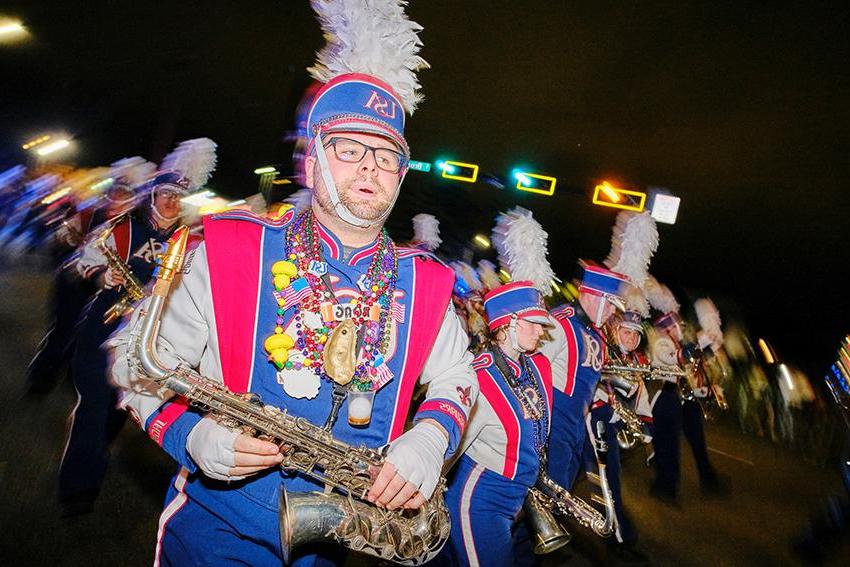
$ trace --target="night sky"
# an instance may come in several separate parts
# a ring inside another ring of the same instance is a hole
[[[482,170],[506,177],[516,165],[557,177],[564,188],[550,198],[485,185],[448,184],[426,174],[410,172],[389,226],[399,241],[410,236],[410,216],[421,211],[438,215],[448,250],[479,232],[489,232],[495,214],[516,204],[529,208],[549,232],[551,264],[562,277],[571,277],[577,258],[605,259],[615,212],[590,205],[590,191],[603,178],[631,187],[662,186],[683,199],[677,225],[660,225],[661,244],[650,271],[675,290],[735,300],[755,337],[765,336],[784,358],[819,378],[850,324],[848,229],[850,173],[850,29],[847,10],[835,3],[655,2],[527,2],[414,0],[407,13],[424,26],[422,54],[433,67],[420,75],[426,100],[407,125],[415,160],[446,158],[481,164]],[[89,0],[84,2],[6,2],[1,15],[21,18],[33,34],[28,44],[0,46],[0,169],[21,161],[20,144],[43,131],[65,130],[78,141],[73,161],[80,166],[103,165],[130,154],[158,160],[182,139],[205,136],[219,143],[219,166],[210,186],[225,195],[242,196],[256,192],[255,167],[271,164],[290,168],[291,145],[284,141],[316,50],[324,44],[307,0],[271,1],[138,2]]]

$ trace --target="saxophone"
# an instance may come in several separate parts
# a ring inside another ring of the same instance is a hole
[[[356,551],[404,565],[419,565],[433,558],[446,542],[450,531],[450,519],[443,498],[445,479],[441,480],[431,500],[418,510],[386,510],[367,502],[365,497],[371,485],[370,468],[383,466],[386,457],[380,452],[363,446],[355,447],[334,438],[330,432],[286,411],[263,403],[256,394],[239,394],[181,364],[173,369],[166,367],[158,358],[156,344],[162,311],[175,275],[180,271],[188,233],[187,227],[180,227],[169,241],[168,250],[158,261],[156,280],[148,308],[142,312],[130,344],[129,355],[135,369],[218,419],[223,425],[277,444],[284,458],[280,466],[287,470],[299,472],[325,485],[325,491],[289,494],[283,489],[280,498],[280,533],[284,562],[289,563],[293,550],[299,545],[315,542],[335,542]]]
[[[569,543],[571,535],[565,530],[555,516],[572,517],[581,525],[588,528],[601,537],[607,537],[613,533],[616,517],[613,497],[608,484],[606,472],[607,443],[603,440],[604,424],[599,423],[602,427],[595,439],[595,449],[598,467],[598,478],[594,478],[598,483],[603,497],[592,494],[592,501],[604,505],[605,515],[601,514],[598,510],[553,481],[545,472],[545,463],[541,467],[536,484],[528,490],[524,506],[524,510],[529,519],[531,530],[534,535],[534,554],[547,554]]]
[[[619,415],[623,422],[624,426],[617,434],[617,439],[619,446],[623,449],[627,450],[632,448],[638,444],[644,444],[648,443],[650,439],[646,433],[644,426],[636,412],[624,405],[619,399],[615,393],[611,398],[610,404],[613,410]]]
[[[110,269],[122,276],[124,280],[123,286],[125,291],[104,315],[104,323],[107,324],[132,312],[135,303],[144,298],[145,294],[142,284],[132,272],[127,264],[106,244],[106,240],[111,234],[117,224],[124,217],[122,216],[111,222],[107,228],[101,232],[94,243],[104,256]]]

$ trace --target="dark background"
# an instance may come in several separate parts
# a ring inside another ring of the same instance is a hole
[[[530,209],[550,233],[550,257],[557,274],[569,278],[578,257],[605,259],[615,212],[590,205],[590,189],[603,178],[632,187],[663,186],[682,198],[678,223],[660,226],[662,244],[653,262],[652,273],[675,289],[735,298],[755,337],[764,336],[787,358],[819,378],[848,327],[848,155],[850,147],[849,15],[841,3],[748,3],[739,1],[523,2],[418,0],[407,11],[424,28],[422,54],[433,67],[420,75],[426,100],[407,126],[414,159],[452,158],[480,164],[483,170],[505,176],[517,165],[558,177],[560,186],[553,198],[489,186],[441,183],[432,175],[410,172],[389,226],[399,240],[410,236],[410,216],[421,211],[438,215],[448,253],[477,232],[489,232],[496,212],[518,204]],[[288,169],[292,146],[283,140],[308,77],[305,70],[324,41],[307,1],[87,2],[7,2],[1,14],[21,18],[33,36],[25,45],[0,45],[0,167],[22,161],[21,143],[44,131],[66,130],[78,143],[72,160],[79,166],[103,165],[130,154],[158,160],[182,139],[205,136],[219,143],[219,166],[210,186],[222,194],[241,197],[257,191],[256,167],[272,164]]]

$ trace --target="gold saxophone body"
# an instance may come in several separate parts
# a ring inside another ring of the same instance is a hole
[[[110,269],[122,276],[124,280],[123,286],[125,291],[104,315],[104,323],[107,324],[132,312],[134,308],[134,304],[145,297],[143,286],[124,261],[106,244],[106,240],[111,234],[117,224],[124,217],[119,217],[114,221],[109,223],[106,229],[102,231],[94,243],[104,256]]]
[[[632,448],[638,444],[648,443],[648,437],[643,424],[637,414],[631,409],[622,404],[615,393],[612,397],[611,404],[612,408],[622,419],[624,426],[618,433],[617,437],[620,447],[627,450]],[[602,370],[601,379],[608,382],[613,386],[627,392],[631,392],[641,379],[652,374],[652,370],[649,365],[605,364]]]
[[[450,518],[444,502],[445,481],[441,480],[431,500],[418,510],[385,510],[366,501],[365,497],[372,483],[369,468],[383,466],[386,457],[378,451],[364,446],[354,447],[334,438],[328,430],[273,406],[263,404],[256,394],[239,394],[187,367],[168,368],[158,358],[156,344],[161,314],[174,276],[181,268],[188,230],[182,226],[171,238],[167,251],[159,260],[151,300],[132,335],[129,354],[135,369],[209,413],[226,426],[279,445],[284,458],[280,466],[286,470],[297,471],[324,484],[324,492],[288,493],[283,489],[280,499],[280,534],[284,561],[288,563],[295,548],[303,544],[317,542],[334,542],[359,552],[404,565],[419,565],[433,558],[446,542],[450,531]]]

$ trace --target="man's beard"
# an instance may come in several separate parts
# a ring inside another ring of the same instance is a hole
[[[381,219],[387,212],[392,204],[388,197],[386,188],[376,179],[369,182],[374,192],[374,196],[369,200],[357,198],[351,188],[355,182],[363,181],[363,177],[354,177],[337,184],[337,190],[340,201],[354,216],[364,220],[373,221]],[[337,215],[326,188],[325,191],[315,192],[320,207],[327,213]]]

